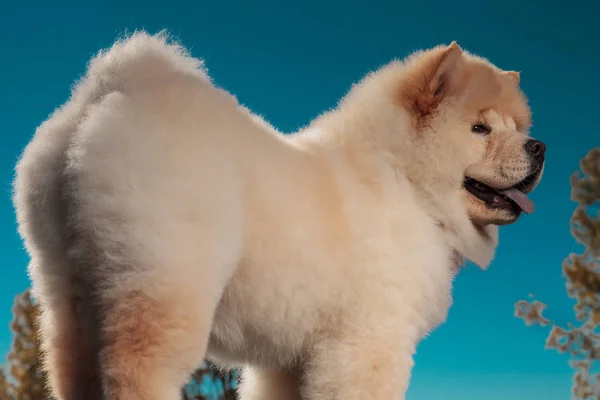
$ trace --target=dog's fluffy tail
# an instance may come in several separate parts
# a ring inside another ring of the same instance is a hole
[[[125,92],[149,86],[156,82],[166,81],[167,76],[175,74],[193,76],[211,83],[204,67],[203,61],[190,56],[186,49],[171,39],[169,35],[164,31],[154,35],[141,31],[117,41],[109,50],[100,51],[89,63],[87,72],[83,80],[77,85],[74,96],[84,98],[79,100],[84,103],[90,103],[106,94],[114,91]]]
[[[112,92],[126,92],[143,88],[173,73],[199,76],[209,82],[201,62],[189,56],[181,46],[170,42],[165,33],[152,36],[142,32],[121,40],[108,50],[100,52],[90,63],[84,77],[73,89],[71,97],[65,105],[57,110],[40,126],[17,164],[13,195],[19,229],[31,258],[29,272],[32,279],[32,293],[41,310],[39,326],[45,365],[55,397],[61,400],[72,400],[101,398],[101,388],[98,374],[96,332],[91,310],[82,299],[81,286],[77,281],[77,267],[69,256],[69,222],[68,183],[65,179],[69,144],[83,122],[90,108]]]

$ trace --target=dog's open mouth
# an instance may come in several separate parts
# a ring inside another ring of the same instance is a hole
[[[504,209],[511,211],[517,214],[522,211],[528,214],[534,213],[534,204],[524,192],[538,179],[540,169],[528,176],[522,181],[512,187],[504,189],[495,189],[472,178],[466,177],[464,181],[464,186],[466,190],[479,199],[485,202],[487,206],[491,208]]]

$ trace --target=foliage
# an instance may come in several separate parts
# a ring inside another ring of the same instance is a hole
[[[14,397],[12,396],[13,390],[12,386],[8,381],[4,371],[1,367],[0,369],[0,400],[10,400]]]
[[[37,336],[36,321],[39,311],[28,290],[16,297],[13,309],[13,321],[11,325],[14,337],[12,347],[8,356],[7,370],[0,369],[0,400],[49,400],[51,397],[45,385],[46,377],[41,368],[40,361],[41,353]],[[237,386],[238,372],[222,372],[211,364],[203,363],[194,373],[191,380],[182,391],[182,400],[235,400],[235,390]]]
[[[557,325],[543,315],[546,305],[539,301],[520,301],[516,304],[515,315],[524,320],[527,326],[537,324],[551,327],[546,343],[546,348],[569,354],[570,363],[574,370],[572,393],[574,399],[583,400],[600,400],[600,374],[594,373],[600,354],[600,217],[598,210],[600,203],[600,148],[594,148],[580,162],[581,172],[573,174],[571,178],[572,192],[571,197],[578,205],[571,219],[571,229],[573,237],[586,248],[581,254],[571,254],[563,263],[562,267],[566,282],[567,294],[576,301],[574,308],[575,325],[570,323],[565,327]]]
[[[5,391],[0,395],[7,399],[24,400],[44,400],[50,398],[45,384],[46,378],[41,368],[39,356],[40,352],[35,323],[39,312],[38,308],[32,300],[29,291],[25,291],[24,293],[16,297],[13,309],[13,320],[11,326],[13,333],[13,341],[12,348],[8,355],[8,376],[3,372],[0,382],[4,379]]]
[[[221,371],[211,363],[205,362],[195,371],[190,381],[184,389],[184,400],[235,400],[239,376],[239,370],[229,372]]]

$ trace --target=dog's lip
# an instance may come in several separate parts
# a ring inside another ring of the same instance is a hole
[[[516,184],[507,188],[496,188],[474,178],[469,177],[465,177],[463,185],[468,192],[485,203],[491,208],[510,210],[516,212],[523,211],[528,214],[532,213],[535,208],[534,204],[526,194],[531,191],[541,172],[541,168],[536,168],[536,170],[530,174],[524,179]]]
[[[542,169],[541,167],[537,168],[522,180],[515,184],[511,186],[505,187],[496,187],[488,183],[484,180],[471,177],[466,175],[464,179],[463,184],[464,186],[470,182],[476,182],[483,185],[492,190],[498,192],[506,191],[512,189],[516,189],[526,194],[531,192],[535,183],[538,179]]]
[[[493,189],[499,191],[503,191],[511,189],[516,189],[526,194],[532,191],[533,186],[539,177],[541,172],[541,168],[537,167],[535,171],[531,173],[520,182],[510,187],[502,189]]]

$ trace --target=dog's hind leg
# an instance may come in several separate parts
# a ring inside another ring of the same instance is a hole
[[[68,291],[58,291],[50,297],[41,296],[37,302],[40,306],[39,327],[39,333],[43,355],[43,366],[47,374],[50,386],[55,397],[60,400],[98,400],[102,399],[101,389],[96,359],[95,334],[89,320],[90,315],[82,315],[82,310],[77,304]]]
[[[135,280],[142,281],[142,285],[119,285],[112,288],[103,298],[104,312],[102,323],[103,340],[100,361],[103,379],[104,393],[107,399],[116,400],[178,400],[181,396],[181,389],[191,374],[203,361],[212,324],[212,319],[218,299],[213,295],[217,286],[208,275],[203,281],[196,282],[189,276],[181,276],[175,270],[171,276],[157,274],[150,278],[138,276]]]
[[[99,361],[105,398],[112,400],[180,400],[182,387],[204,359],[216,308],[239,259],[241,250],[240,229],[228,223],[233,211],[226,216],[215,214],[190,222],[174,220],[161,224],[156,230],[152,224],[138,225],[132,223],[112,235],[100,235],[93,241],[97,247],[94,253],[102,256],[93,269],[100,275],[95,288],[99,308],[100,344]],[[115,236],[119,239],[117,248],[113,246]],[[144,233],[141,238],[136,238],[140,231]]]

